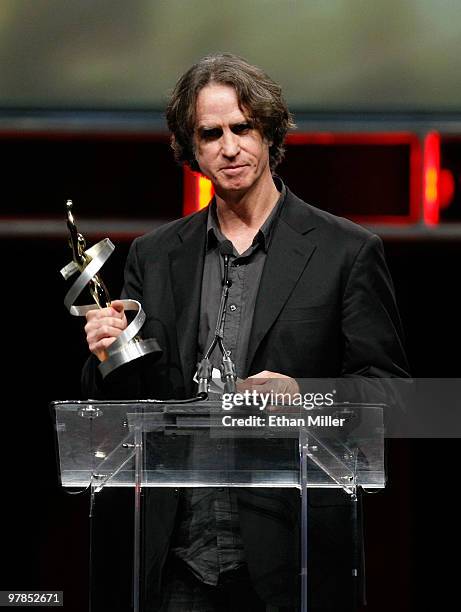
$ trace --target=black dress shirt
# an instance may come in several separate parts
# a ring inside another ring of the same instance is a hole
[[[183,560],[197,577],[206,584],[217,585],[221,574],[241,568],[245,561],[239,526],[236,496],[230,488],[196,488],[184,490],[179,507],[178,520],[171,551],[173,555]],[[245,375],[247,351],[259,285],[274,226],[284,202],[286,189],[282,181],[276,177],[276,184],[281,196],[270,214],[255,236],[251,245],[244,253],[240,254],[234,249],[230,260],[229,277],[232,282],[229,292],[224,329],[224,344],[235,364],[237,375],[241,377]],[[219,244],[227,239],[220,230],[214,199],[209,207],[206,250],[202,284],[198,347],[198,360],[202,357],[214,338],[221,294],[224,269],[223,259],[219,251]],[[217,346],[210,358],[213,366],[219,369],[222,356]],[[207,452],[197,451],[197,447],[190,452]]]

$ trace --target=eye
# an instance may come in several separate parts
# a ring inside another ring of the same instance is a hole
[[[251,123],[249,122],[243,122],[245,123],[240,123],[232,126],[232,132],[237,135],[240,135],[248,133],[252,128],[253,127]]]
[[[220,128],[202,128],[199,132],[199,136],[202,140],[207,141],[212,141],[218,139],[222,136],[222,129]]]

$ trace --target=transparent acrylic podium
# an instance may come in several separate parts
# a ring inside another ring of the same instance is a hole
[[[61,485],[67,488],[91,488],[92,498],[104,487],[134,487],[134,540],[133,611],[140,612],[141,550],[141,489],[148,487],[235,487],[298,488],[301,496],[301,565],[300,569],[301,605],[303,612],[309,609],[307,594],[308,527],[308,489],[313,488],[342,488],[355,502],[358,487],[377,489],[385,487],[383,404],[339,404],[323,410],[261,410],[257,407],[224,412],[221,403],[209,401],[193,404],[168,405],[146,400],[133,402],[68,401],[52,403],[58,445]]]

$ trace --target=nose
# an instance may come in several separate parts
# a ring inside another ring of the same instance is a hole
[[[239,137],[230,130],[228,130],[223,133],[222,140],[222,154],[228,158],[232,158],[236,156],[240,150]]]

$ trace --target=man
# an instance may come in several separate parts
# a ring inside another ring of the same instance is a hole
[[[154,365],[147,359],[103,384],[95,366],[128,323],[120,303],[88,313],[86,329],[88,345],[93,355],[84,372],[84,389],[87,396],[181,398],[194,395],[194,371],[214,335],[222,283],[221,243],[229,239],[233,247],[230,270],[231,282],[224,337],[246,389],[298,391],[297,379],[351,376],[405,376],[407,367],[401,340],[400,324],[380,239],[348,221],[334,217],[299,200],[272,172],[283,157],[283,143],[287,130],[293,125],[279,86],[260,70],[235,55],[225,54],[203,58],[179,79],[166,112],[176,159],[205,174],[212,181],[216,196],[208,209],[166,225],[133,243],[126,266],[124,295],[141,301],[148,317],[142,334],[155,337],[165,351]],[[154,494],[162,529],[152,534],[148,566],[150,588],[154,594],[164,576],[158,606],[162,610],[256,610],[295,608],[297,552],[298,498],[294,491],[253,490],[176,492],[165,490]],[[313,499],[312,610],[350,610],[347,512],[337,498],[326,493]],[[220,356],[212,355],[213,364],[219,366]]]

